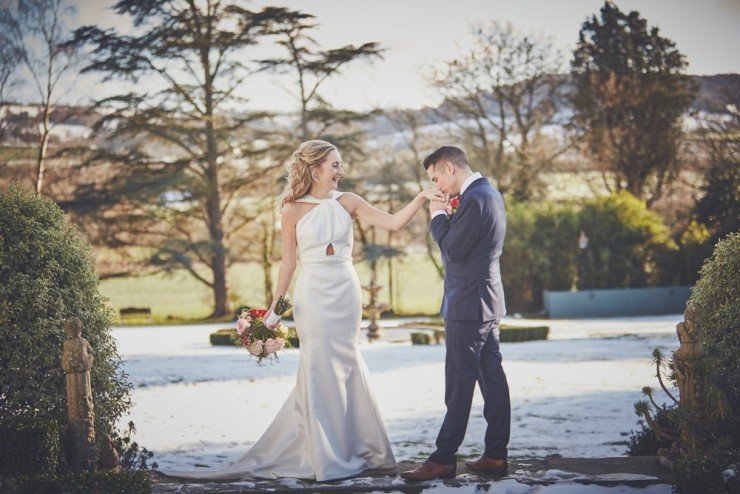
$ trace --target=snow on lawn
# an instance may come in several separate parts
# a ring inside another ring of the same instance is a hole
[[[629,432],[637,427],[632,404],[640,398],[643,385],[657,385],[650,362],[652,348],[659,346],[670,352],[679,346],[674,330],[682,315],[651,317],[578,320],[504,320],[506,324],[551,326],[549,341],[502,344],[502,351],[512,399],[512,424],[510,448],[511,457],[559,455],[569,457],[624,456]],[[133,420],[137,428],[136,441],[156,453],[155,459],[161,467],[178,468],[225,465],[236,459],[259,438],[294,386],[300,350],[284,351],[279,364],[260,366],[242,349],[210,346],[207,335],[224,324],[159,327],[118,328],[114,330],[126,371],[135,386],[133,393],[135,405],[130,416],[121,421]],[[444,415],[444,345],[423,346],[386,342],[369,345],[363,341],[361,349],[370,370],[370,379],[398,460],[421,460],[434,450],[434,441]],[[486,425],[482,415],[483,400],[477,391],[466,437],[459,454],[480,455]]]

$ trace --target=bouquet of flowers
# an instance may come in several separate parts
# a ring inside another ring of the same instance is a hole
[[[279,319],[291,306],[287,299],[280,297],[275,308],[274,315],[278,315],[277,324],[272,322],[268,325],[264,318],[267,310],[247,307],[242,307],[237,314],[237,334],[230,336],[237,346],[242,346],[247,349],[249,353],[257,357],[260,364],[264,358],[278,360],[277,352],[290,345],[287,338],[287,331],[279,324]]]

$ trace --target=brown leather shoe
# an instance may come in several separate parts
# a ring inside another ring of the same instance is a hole
[[[443,479],[448,478],[454,478],[456,475],[456,465],[445,465],[436,463],[428,459],[422,466],[414,470],[405,472],[401,474],[401,477],[407,480],[418,481],[430,480],[437,478]]]
[[[483,456],[477,460],[467,461],[465,463],[469,470],[474,473],[478,473],[490,475],[505,476],[508,472],[508,467],[507,460],[503,459],[494,459]]]

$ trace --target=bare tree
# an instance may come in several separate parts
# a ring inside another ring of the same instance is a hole
[[[287,51],[285,57],[262,60],[263,68],[281,71],[289,71],[294,73],[296,86],[294,91],[300,106],[299,137],[303,141],[320,136],[325,136],[333,126],[342,126],[366,116],[345,110],[337,110],[319,94],[319,89],[328,79],[341,73],[348,63],[361,60],[371,61],[382,57],[382,50],[377,42],[368,42],[359,46],[349,45],[333,49],[322,49],[310,33],[318,27],[314,15],[282,8],[282,22],[275,24],[272,33],[277,36],[277,43]]]
[[[17,71],[18,67],[21,62],[21,55],[17,48],[9,37],[9,33],[5,28],[8,24],[7,16],[10,13],[6,10],[0,10],[0,143],[4,142],[8,123],[5,113],[9,100],[9,92],[18,84],[17,75]]]
[[[36,161],[36,193],[41,194],[43,188],[49,140],[53,125],[51,120],[52,114],[60,99],[67,94],[69,87],[62,87],[66,76],[72,75],[77,61],[75,47],[66,43],[71,36],[71,24],[75,9],[64,0],[19,0],[3,7],[2,30],[7,31],[7,40],[11,45],[10,50],[18,53],[37,92],[39,109],[38,119],[39,123],[38,147]]]
[[[386,113],[390,121],[397,131],[403,146],[409,154],[408,159],[404,160],[405,165],[416,184],[417,193],[424,190],[424,180],[428,180],[422,165],[425,151],[431,149],[432,143],[423,129],[429,122],[423,110],[402,109]],[[431,235],[424,235],[426,249],[428,257],[441,279],[444,275],[444,268],[437,255],[437,248]],[[427,225],[431,220],[431,213],[427,207],[423,208]]]
[[[521,199],[529,199],[536,192],[539,174],[552,164],[553,160],[565,151],[567,145],[547,138],[545,127],[561,124],[559,111],[564,79],[561,74],[561,56],[554,50],[551,40],[531,34],[521,34],[510,24],[493,23],[471,27],[475,43],[465,56],[445,62],[442,67],[434,70],[434,87],[445,98],[438,112],[466,148],[472,159],[496,180],[502,193],[511,193]]]

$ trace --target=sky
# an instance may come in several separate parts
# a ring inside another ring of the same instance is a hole
[[[576,43],[581,24],[590,16],[598,13],[604,0],[279,0],[270,1],[243,2],[246,8],[257,9],[268,5],[289,7],[314,14],[321,26],[315,33],[316,40],[326,49],[372,41],[378,42],[386,49],[383,60],[372,63],[357,62],[347,67],[346,73],[327,82],[322,93],[335,106],[357,110],[394,107],[415,108],[437,104],[440,98],[429,85],[431,67],[460,56],[472,45],[469,31],[471,23],[487,23],[493,20],[510,22],[522,32],[535,32],[551,38],[566,64]],[[615,0],[616,5],[623,11],[637,10],[650,25],[659,27],[662,35],[672,39],[688,61],[688,73],[699,75],[740,72],[740,0]],[[284,77],[266,75],[255,79],[243,89],[254,107],[282,111],[296,110],[297,100],[284,88],[291,83]],[[76,0],[77,22],[108,27],[125,25],[111,9],[114,0]],[[126,88],[114,83],[101,85],[95,75],[79,78],[66,99],[70,102],[84,103]]]

